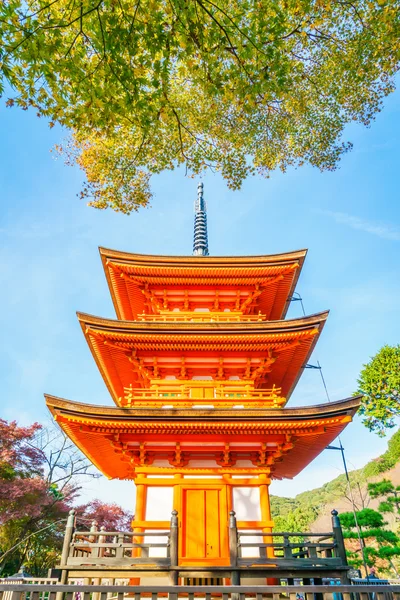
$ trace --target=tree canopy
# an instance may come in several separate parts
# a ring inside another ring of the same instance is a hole
[[[71,162],[76,162],[85,170],[87,179],[81,194],[98,208],[111,207],[126,214],[149,202],[151,175],[183,164],[193,174],[208,168],[219,170],[231,188],[237,189],[248,175],[257,172],[267,176],[273,170],[309,163],[323,170],[334,170],[341,156],[351,145],[341,139],[345,125],[353,120],[368,125],[381,106],[383,98],[394,89],[393,76],[399,65],[399,0],[115,0],[4,0],[0,5],[0,34],[2,41],[0,72],[12,91],[7,103],[26,109],[31,106],[53,126],[57,122],[73,130],[74,138],[60,147]]]
[[[400,513],[400,486],[395,486],[390,480],[384,479],[378,482],[373,482],[368,484],[368,492],[371,498],[377,498],[386,497],[379,505],[378,510],[382,513],[394,513],[392,512]]]
[[[357,567],[366,563],[368,567],[375,566],[385,571],[392,570],[398,578],[398,558],[400,554],[400,539],[398,533],[387,528],[388,524],[384,518],[384,514],[394,512],[398,515],[399,505],[398,490],[390,480],[384,479],[378,482],[368,483],[368,493],[370,498],[384,498],[376,511],[368,507],[352,512],[345,512],[340,515],[340,520],[344,530],[344,536],[347,541],[347,552],[350,564]],[[362,547],[360,547],[359,538],[361,538]]]
[[[23,562],[32,576],[44,576],[48,569],[56,565],[60,555],[67,516],[75,501],[83,482],[83,477],[94,477],[98,476],[91,465],[62,432],[52,428],[45,428],[37,423],[26,427],[20,427],[15,421],[10,422],[0,419],[0,574],[5,575],[16,573]],[[88,529],[93,520],[111,529],[129,529],[132,515],[114,503],[108,504],[95,499],[89,503],[76,507],[78,527]]]
[[[357,393],[364,395],[359,413],[364,417],[363,423],[372,431],[376,431],[379,435],[384,435],[387,428],[391,428],[395,426],[395,418],[400,415],[400,345],[394,346],[387,345],[382,347],[378,353],[365,365],[360,374]]]

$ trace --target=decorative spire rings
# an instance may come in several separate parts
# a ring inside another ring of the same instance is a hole
[[[193,255],[198,256],[209,256],[208,243],[207,224],[206,203],[203,196],[203,184],[201,181],[198,185],[198,194],[195,203],[194,237],[193,250]]]

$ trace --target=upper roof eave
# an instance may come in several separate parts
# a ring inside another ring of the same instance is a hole
[[[190,256],[186,255],[180,256],[136,254],[100,247],[98,248],[104,264],[106,259],[112,259],[123,262],[129,261],[129,262],[152,266],[160,263],[167,265],[180,267],[185,266],[205,265],[218,267],[219,266],[236,265],[242,267],[246,265],[252,266],[264,263],[271,264],[288,261],[296,260],[301,261],[300,269],[306,256],[308,250],[304,249],[282,253],[267,255],[241,256]]]
[[[130,253],[99,247],[99,251],[114,307],[118,318],[122,316],[110,272],[107,264],[108,260],[121,264],[128,264],[132,267],[148,267],[150,271],[156,267],[168,267],[174,269],[205,267],[219,269],[223,275],[223,268],[238,269],[262,267],[269,268],[275,266],[283,266],[298,263],[298,268],[294,269],[293,277],[285,304],[281,314],[282,320],[286,316],[290,303],[290,299],[294,292],[307,254],[307,249],[302,249],[285,253],[267,255],[245,256],[181,256],[149,255]],[[166,275],[166,280],[170,279],[170,275]]]

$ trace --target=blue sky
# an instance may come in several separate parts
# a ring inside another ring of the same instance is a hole
[[[75,310],[111,318],[115,316],[97,250],[98,246],[151,254],[191,254],[193,211],[197,180],[186,178],[182,169],[155,177],[153,206],[128,217],[108,211],[96,211],[77,198],[82,178],[80,171],[66,166],[51,155],[50,148],[64,136],[58,128],[51,129],[33,113],[7,109],[0,105],[1,140],[0,147],[1,214],[0,306],[2,342],[0,349],[1,417],[27,423],[49,419],[43,396],[44,392],[87,403],[112,404],[111,400],[94,363],[76,319]],[[330,308],[331,313],[311,362],[320,360],[332,401],[352,395],[360,368],[384,343],[395,344],[400,342],[400,208],[398,187],[400,123],[399,92],[386,99],[385,108],[369,130],[352,124],[345,137],[354,142],[354,150],[343,158],[339,171],[324,174],[307,167],[284,174],[276,173],[267,181],[257,176],[248,180],[240,192],[230,192],[220,177],[209,174],[203,178],[208,206],[210,252],[215,255],[246,255],[276,253],[308,247],[309,251],[297,290],[302,296],[307,314]],[[271,493],[290,495],[317,486],[343,471],[339,454],[327,450],[293,481],[273,482]],[[387,442],[368,432],[357,419],[345,432],[342,439],[350,469],[358,467],[384,450]],[[87,484],[84,496],[114,500],[130,508],[133,502],[132,483],[101,480]],[[306,370],[290,402],[291,406],[324,403],[325,397],[318,371]],[[301,315],[299,303],[292,304],[289,317]]]

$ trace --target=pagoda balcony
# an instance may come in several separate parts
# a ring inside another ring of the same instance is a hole
[[[257,314],[245,314],[241,311],[160,311],[159,313],[153,314],[143,313],[138,316],[138,320],[144,322],[193,322],[197,323],[206,322],[260,322],[266,320],[266,315],[260,312]]]
[[[348,583],[348,567],[342,531],[337,511],[332,511],[332,530],[326,533],[306,532],[266,532],[262,522],[237,522],[235,512],[231,510],[227,524],[229,537],[229,550],[225,564],[210,564],[200,558],[185,565],[181,558],[179,527],[177,510],[172,511],[171,521],[132,521],[133,531],[108,531],[94,522],[89,531],[75,531],[75,511],[72,510],[68,519],[60,564],[61,580],[64,584],[78,577],[91,578],[97,578],[167,576],[172,585],[192,579],[212,578],[216,581],[228,577],[233,585],[240,585],[243,578],[273,578],[277,581],[284,580],[302,579],[305,585],[311,578],[334,577]]]
[[[179,407],[206,406],[220,407],[227,406],[231,407],[236,405],[246,407],[280,408],[285,405],[287,399],[281,396],[281,387],[275,387],[262,389],[254,389],[254,382],[228,382],[187,380],[189,381],[165,381],[158,383],[152,383],[151,388],[135,388],[131,387],[125,388],[124,401],[122,405],[126,407],[152,406],[154,407],[175,406]]]

